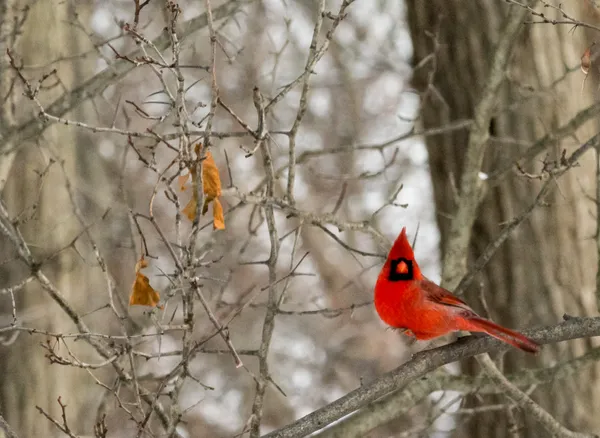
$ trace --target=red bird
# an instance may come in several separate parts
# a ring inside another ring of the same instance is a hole
[[[423,340],[435,338],[456,331],[483,332],[527,352],[534,353],[540,348],[536,342],[517,332],[498,325],[477,315],[467,304],[447,290],[437,285],[423,276],[416,261],[411,247],[406,235],[406,228],[403,228],[394,244],[380,273],[375,288],[374,301],[375,307],[381,319],[392,327],[406,330],[407,334],[412,335],[417,339]]]

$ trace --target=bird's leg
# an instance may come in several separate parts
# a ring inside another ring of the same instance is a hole
[[[411,330],[407,328],[397,327],[391,327],[389,328],[400,333],[404,335],[408,338],[407,342],[408,346],[412,346],[417,340],[416,336],[415,335]]]
[[[409,337],[413,337],[415,336],[413,332],[409,329],[400,327],[388,327],[388,329],[396,331]]]
[[[416,337],[414,333],[409,329],[405,328],[403,328],[402,330],[401,328],[401,333],[405,334],[404,335],[413,339],[413,341],[416,341]]]
[[[409,347],[416,343],[417,339],[416,335],[410,330],[408,329],[403,329],[403,333],[405,334],[408,339],[407,343]]]

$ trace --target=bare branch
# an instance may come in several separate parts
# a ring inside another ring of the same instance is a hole
[[[467,249],[470,238],[472,225],[475,219],[475,213],[480,200],[481,181],[478,175],[481,169],[481,165],[489,136],[489,126],[498,96],[498,91],[505,78],[505,73],[514,44],[521,29],[523,19],[526,14],[526,9],[512,7],[509,11],[499,39],[482,95],[474,110],[474,121],[470,134],[465,157],[465,163],[460,181],[460,193],[457,209],[452,220],[443,262],[442,284],[449,289],[454,289],[463,275],[467,272]]]
[[[510,348],[505,344],[490,337],[479,337],[471,336],[460,338],[456,343],[414,354],[412,359],[394,370],[353,391],[324,407],[276,431],[266,434],[262,438],[299,438],[321,429],[370,402],[406,385],[446,364],[484,353],[504,351]],[[524,333],[541,344],[553,343],[571,339],[595,336],[600,336],[600,318],[578,318],[545,328],[525,330]]]

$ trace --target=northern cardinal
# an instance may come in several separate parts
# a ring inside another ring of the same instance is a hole
[[[403,229],[395,242],[379,275],[375,288],[374,301],[376,310],[383,321],[393,327],[402,329],[417,339],[424,340],[435,338],[456,331],[483,332],[527,352],[534,353],[540,348],[536,342],[517,332],[503,327],[479,316],[463,301],[447,290],[430,281],[421,273],[406,235],[406,228]]]

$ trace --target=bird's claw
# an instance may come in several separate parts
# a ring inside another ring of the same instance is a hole
[[[409,337],[415,337],[414,333],[409,329],[405,328],[397,327],[393,327],[392,329],[399,332],[400,333]]]

